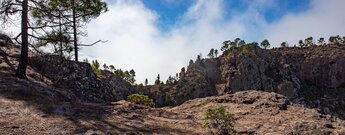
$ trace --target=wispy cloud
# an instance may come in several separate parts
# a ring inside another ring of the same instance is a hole
[[[321,37],[325,37],[327,40],[329,36],[338,35],[345,35],[345,29],[341,28],[345,25],[345,15],[343,9],[343,5],[345,5],[345,0],[312,0],[306,11],[298,13],[289,13],[285,15],[282,19],[271,24],[266,27],[264,32],[266,36],[270,41],[277,46],[282,42],[287,41],[292,45],[298,43],[298,40],[303,39],[310,36],[314,37],[314,39]]]

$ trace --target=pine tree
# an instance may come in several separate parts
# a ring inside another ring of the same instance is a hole
[[[116,70],[114,66],[115,65],[110,65],[109,67],[111,72],[114,72]]]
[[[56,25],[57,21],[63,20],[63,27],[66,28],[63,32],[60,28],[59,32],[61,36],[60,39],[48,39],[51,40],[60,40],[61,42],[61,37],[68,37],[67,41],[68,43],[73,42],[75,58],[76,61],[78,61],[78,46],[91,46],[98,43],[103,41],[99,40],[91,44],[82,44],[78,43],[78,36],[86,35],[79,29],[86,25],[90,20],[97,17],[102,13],[107,12],[107,7],[106,3],[101,0],[50,0],[44,4],[41,4],[39,8],[35,10],[33,16],[41,26],[42,28],[46,28],[53,29],[53,33],[55,31],[54,28],[55,27],[61,26],[61,21],[60,25]],[[69,32],[72,33],[73,40],[69,39]],[[60,44],[60,48],[62,47]]]
[[[216,48],[214,51],[215,57],[218,57],[218,50]]]
[[[155,82],[156,85],[160,85],[161,84],[160,77],[160,76],[159,73]]]
[[[201,60],[202,56],[201,52],[198,56],[197,54],[197,60],[195,61],[197,61]]]
[[[261,43],[260,45],[263,47],[265,48],[263,49],[267,49],[270,45],[269,41],[266,39],[264,39]]]
[[[148,79],[146,77],[145,82],[145,86],[149,85],[148,84]]]
[[[226,41],[225,42],[224,40],[223,45],[220,50],[223,51],[227,50],[229,47],[231,43],[231,41],[229,40]]]
[[[29,25],[28,27],[29,19],[28,15],[29,11],[29,2],[31,2],[32,4],[32,1],[26,0],[21,1],[13,0],[2,0],[0,3],[0,17],[4,23],[7,23],[11,15],[14,15],[20,12],[21,12],[21,31],[20,35],[16,36],[19,37],[21,34],[21,53],[19,61],[19,64],[16,71],[16,75],[18,78],[27,79],[26,73],[28,62],[28,57],[29,39],[28,41],[29,35],[28,31],[29,29]],[[32,6],[37,6],[33,2]],[[37,3],[39,3],[39,1],[34,1]]]
[[[130,76],[129,81],[131,84],[134,84],[136,80],[135,81],[135,76],[136,76],[135,72],[132,68],[129,72]]]
[[[310,37],[306,38],[304,43],[306,47],[307,46],[312,46],[313,44],[313,37]]]
[[[216,51],[212,48],[209,52],[207,56],[211,57],[209,58],[214,58],[214,51]]]
[[[305,45],[303,41],[304,40],[299,40],[299,46],[303,48],[304,46],[305,48]]]
[[[281,45],[282,48],[284,48],[288,47],[288,43],[286,42],[282,42]]]
[[[247,43],[243,40],[240,40],[239,44],[238,42],[238,47],[240,47],[246,44]]]
[[[321,39],[320,37],[318,41],[319,45],[324,45],[325,43],[325,41],[323,37],[321,37]]]

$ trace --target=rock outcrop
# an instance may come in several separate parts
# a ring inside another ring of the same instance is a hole
[[[202,59],[190,64],[185,72],[176,83],[163,85],[146,87],[146,94],[153,98],[159,106],[173,105],[178,105],[189,99],[199,98],[209,96],[237,92],[250,89],[262,91],[275,92],[291,98],[302,97],[311,95],[301,94],[306,92],[307,87],[313,87],[317,89],[327,88],[338,89],[344,88],[345,80],[345,45],[312,46],[301,48],[293,47],[289,48],[267,49],[262,49],[255,45],[245,45],[227,50],[219,58],[206,59]]]
[[[44,83],[48,85],[53,85],[69,100],[74,100],[88,102],[95,102],[99,103],[110,102],[126,99],[128,95],[138,92],[131,84],[116,76],[111,73],[102,70],[102,76],[97,77],[93,72],[91,66],[87,63],[70,61],[55,55],[41,54],[29,50],[29,65],[27,69],[27,75],[30,80]],[[5,75],[12,76],[15,72],[20,55],[20,46],[15,44],[11,40],[11,38],[4,34],[0,34],[0,77]]]
[[[29,65],[44,76],[50,79],[53,83],[53,85],[59,88],[72,89],[74,94],[78,97],[83,101],[92,102],[109,102],[121,100],[126,99],[128,95],[138,92],[131,85],[131,84],[116,76],[111,74],[106,75],[102,77],[98,77],[94,74],[92,69],[89,63],[77,62],[61,59],[61,57],[53,55],[46,55],[44,56],[31,57],[29,61]]]
[[[278,49],[274,49],[271,51],[280,53],[283,57],[282,62],[293,67],[290,71],[294,71],[299,78],[306,84],[324,88],[336,88],[345,87],[345,45],[328,45],[326,46],[312,46],[305,48],[296,48]]]
[[[0,33],[0,46],[7,46],[13,44],[13,43],[10,37],[5,34]]]
[[[217,95],[216,87],[215,86],[220,80],[220,71],[219,69],[220,63],[219,59],[202,59],[190,64],[187,69],[187,72],[180,73],[180,80],[173,84],[162,85],[158,85],[150,87],[146,90],[145,94],[149,95],[151,98],[155,99],[156,104],[159,106],[175,106],[180,104],[190,99],[205,97],[210,96]]]
[[[281,62],[282,55],[278,53],[273,52],[269,50],[261,49],[257,46],[253,45],[246,45],[239,48],[232,48],[224,53],[220,58],[222,61],[222,66],[220,67],[222,72],[224,83],[226,84],[225,91],[228,92],[234,92],[246,90],[250,89],[263,91],[276,92],[282,94],[286,96],[291,97],[295,96],[297,92],[300,88],[300,81],[298,77],[289,69],[289,66]]]

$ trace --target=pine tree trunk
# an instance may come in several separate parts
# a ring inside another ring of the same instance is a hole
[[[59,27],[60,41],[60,56],[62,60],[63,58],[63,39],[62,28],[62,24],[61,20],[62,16],[61,18],[61,13],[59,13]]]
[[[26,79],[26,72],[28,61],[28,0],[23,0],[22,5],[21,28],[21,33],[22,41],[21,50],[21,54],[18,67],[16,72],[16,76],[20,78]]]
[[[77,37],[77,33],[76,20],[75,5],[75,3],[76,5],[75,0],[72,0],[73,8],[73,29],[74,35],[73,33],[74,37],[74,43],[75,57],[75,61],[78,61],[78,52]]]

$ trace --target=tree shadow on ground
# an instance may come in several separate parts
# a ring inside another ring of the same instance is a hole
[[[87,132],[95,133],[100,132],[107,134],[141,134],[164,133],[187,133],[187,131],[171,128],[167,126],[152,125],[144,124],[143,119],[139,117],[132,120],[124,118],[122,119],[110,119],[108,118],[114,116],[114,105],[86,103],[78,102],[76,97],[70,96],[65,94],[64,90],[53,87],[40,82],[19,79],[9,76],[0,76],[0,97],[1,97],[15,101],[20,101],[33,108],[43,113],[43,118],[53,119],[56,117],[63,118],[67,123],[61,123],[55,126],[61,126],[65,124],[72,123],[72,128],[70,132],[72,134],[83,134]],[[142,115],[141,113],[136,115]]]

